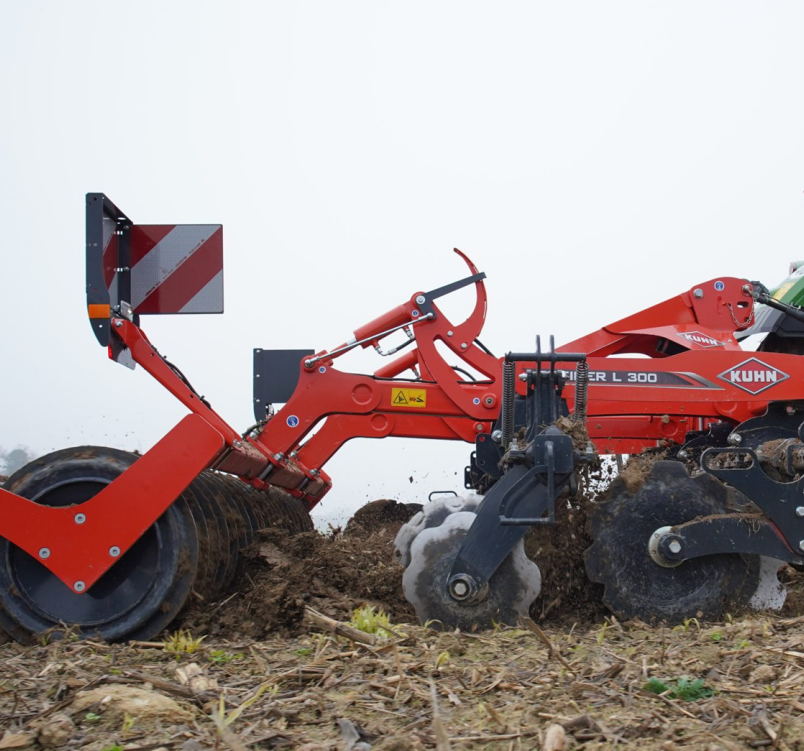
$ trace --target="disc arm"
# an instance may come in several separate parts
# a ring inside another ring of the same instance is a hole
[[[570,470],[572,466],[572,444],[568,436],[538,436],[553,439],[542,442],[547,464],[538,464],[529,467],[525,464],[514,465],[491,489],[478,508],[476,518],[466,536],[450,571],[449,584],[458,579],[466,583],[473,595],[480,593],[513,548],[531,526],[538,523],[550,523],[555,496],[570,482],[572,472],[555,473],[555,469],[563,469],[568,457]],[[554,452],[560,458],[554,459]]]
[[[744,494],[765,514],[789,547],[788,555],[779,559],[788,561],[791,554],[797,556],[804,551],[804,479],[788,483],[780,483],[768,476],[762,468],[756,453],[752,449],[738,448],[710,448],[702,455],[701,466],[707,473],[732,486]],[[731,467],[713,466],[713,461],[718,457],[727,457],[731,455],[738,460],[748,457],[751,461],[750,466],[735,466]]]
[[[656,541],[656,552],[669,564],[676,565],[684,560],[725,553],[756,554],[798,565],[804,563],[804,558],[790,549],[777,528],[769,522],[759,517],[742,514],[728,514],[705,517],[671,528]]]

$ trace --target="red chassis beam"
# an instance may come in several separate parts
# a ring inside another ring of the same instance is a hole
[[[357,330],[351,342],[303,361],[295,394],[255,437],[244,438],[208,407],[155,351],[142,330],[127,319],[112,319],[113,331],[135,360],[185,405],[192,413],[129,469],[94,498],[77,508],[44,508],[4,490],[0,534],[36,557],[69,586],[85,591],[118,559],[108,553],[114,547],[124,553],[203,469],[211,467],[234,474],[260,489],[273,484],[305,500],[311,509],[332,486],[322,466],[350,438],[400,436],[473,442],[478,433],[489,433],[499,413],[501,362],[476,343],[486,316],[486,294],[482,279],[471,278],[478,296],[473,314],[461,325],[453,325],[425,293],[416,293],[406,302]],[[632,452],[662,443],[683,441],[686,432],[720,419],[735,423],[764,412],[769,401],[800,399],[802,367],[796,356],[763,353],[759,358],[740,350],[733,333],[751,324],[753,312],[752,287],[743,280],[726,278],[712,281],[567,345],[563,351],[585,351],[589,354],[590,380],[587,412],[590,435],[601,452]],[[415,334],[415,347],[370,376],[337,371],[333,361],[356,346],[375,346],[400,327]],[[477,382],[462,380],[436,348],[439,343],[483,378]],[[398,377],[409,369],[419,377],[415,382]],[[567,365],[568,393],[571,402],[573,372]],[[91,523],[76,525],[75,514],[82,513]],[[50,551],[48,558],[38,556],[42,547]],[[474,275],[478,270],[463,256]]]

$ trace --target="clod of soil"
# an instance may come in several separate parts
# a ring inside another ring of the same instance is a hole
[[[639,454],[630,456],[619,476],[629,492],[633,494],[637,493],[644,483],[654,463],[665,458],[666,452],[662,451],[660,452]]]
[[[40,728],[37,738],[40,745],[46,748],[59,748],[67,744],[72,737],[76,730],[76,726],[72,719],[67,715],[62,713],[56,713],[48,718]]]
[[[126,715],[143,720],[167,720],[173,723],[192,720],[193,714],[170,697],[154,691],[126,685],[109,685],[78,692],[70,709],[75,713],[92,710],[106,721],[113,722],[122,721]]]
[[[400,527],[412,518],[415,513],[408,505],[387,499],[379,499],[366,504],[356,511],[347,524],[344,532],[345,536],[354,535],[363,536],[374,533],[396,535]]]

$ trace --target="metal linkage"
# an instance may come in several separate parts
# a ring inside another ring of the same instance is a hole
[[[378,340],[398,330],[413,326],[428,320],[434,320],[435,314],[431,312],[413,319],[366,338],[359,340],[353,340],[342,346],[330,352],[326,352],[315,357],[305,359],[304,364],[305,368],[309,369],[319,362],[323,360],[331,359],[354,349],[355,347]],[[393,351],[398,351],[400,347]]]
[[[796,306],[781,302],[770,295],[769,290],[762,284],[758,282],[752,282],[751,285],[747,284],[742,288],[744,292],[758,302],[767,306],[775,309],[800,322],[804,322],[804,309]]]

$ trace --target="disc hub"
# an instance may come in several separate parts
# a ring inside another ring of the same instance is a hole
[[[682,549],[682,545],[679,537],[671,533],[672,526],[663,526],[654,531],[649,537],[648,546],[649,555],[654,562],[659,565],[666,568],[673,568],[679,566],[684,560],[673,560],[673,558],[681,553]]]
[[[466,574],[457,574],[451,578],[448,584],[448,592],[453,599],[459,602],[473,601],[477,599],[480,591],[472,577]]]

